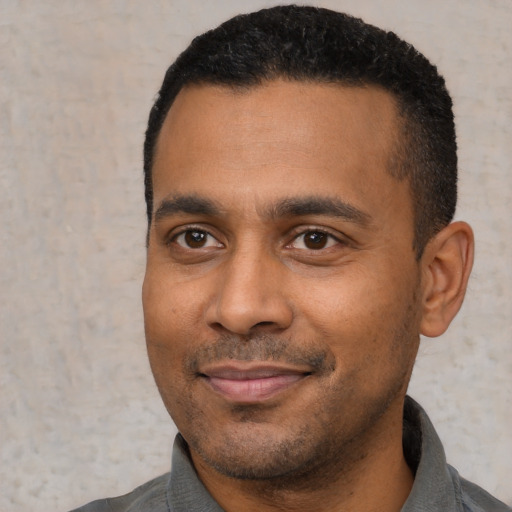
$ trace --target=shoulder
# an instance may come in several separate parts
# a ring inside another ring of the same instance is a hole
[[[146,512],[150,510],[154,512],[167,512],[166,497],[167,487],[171,473],[166,473],[138,487],[131,492],[122,496],[97,500],[74,510],[70,512]]]
[[[494,497],[486,491],[477,485],[457,475],[457,479],[460,486],[460,494],[464,511],[465,512],[512,512],[512,508],[508,506]],[[457,472],[451,467],[450,468],[452,474]]]
[[[459,476],[458,471],[447,463],[443,446],[436,432],[425,411],[411,398],[407,397],[404,409],[404,454],[410,466],[415,469],[415,480],[410,494],[401,512],[434,511],[473,512],[512,512],[511,508],[494,497],[477,485]]]

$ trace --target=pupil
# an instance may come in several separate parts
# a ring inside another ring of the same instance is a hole
[[[319,249],[323,248],[326,244],[327,240],[327,236],[325,233],[317,232],[309,232],[305,237],[305,244],[308,248],[313,249]]]
[[[203,246],[206,240],[206,235],[204,232],[198,231],[187,231],[185,235],[185,240],[187,244],[191,247],[195,248]]]

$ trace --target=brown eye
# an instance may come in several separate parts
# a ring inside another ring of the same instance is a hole
[[[184,235],[184,240],[186,244],[190,247],[195,248],[203,247],[206,242],[207,236],[206,232],[198,231],[187,231]]]
[[[174,239],[175,243],[182,247],[189,249],[199,249],[213,247],[222,247],[222,245],[217,239],[207,232],[202,230],[194,229],[188,229],[180,234]]]
[[[329,233],[319,230],[309,230],[303,232],[294,239],[291,245],[294,249],[311,250],[323,250],[334,246],[339,243],[339,240]]]
[[[304,234],[304,245],[309,249],[321,249],[325,248],[329,239],[329,235],[325,233],[316,231],[312,231]]]

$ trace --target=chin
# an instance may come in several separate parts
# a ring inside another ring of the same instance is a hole
[[[309,472],[323,447],[314,441],[315,437],[309,431],[297,432],[284,436],[278,427],[259,424],[245,424],[246,428],[238,426],[234,432],[224,431],[218,439],[211,435],[206,439],[195,439],[194,436],[187,441],[192,452],[198,455],[204,464],[214,469],[222,475],[241,480],[250,480],[261,481],[278,480],[303,473],[306,467]]]

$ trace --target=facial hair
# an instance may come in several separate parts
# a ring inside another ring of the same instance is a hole
[[[260,426],[265,427],[266,419],[272,408],[265,404],[233,404],[230,411],[240,424],[250,424],[255,436],[233,437],[227,434],[221,450],[210,451],[208,441],[209,426],[199,408],[187,406],[188,423],[202,426],[182,433],[190,447],[206,464],[225,476],[246,481],[260,482],[266,492],[295,488],[303,490],[328,485],[329,478],[317,478],[327,468],[331,468],[330,474],[342,474],[366,457],[362,437],[378,420],[401,392],[410,372],[407,366],[401,375],[397,375],[392,386],[373,403],[360,404],[359,411],[349,413],[359,417],[355,423],[360,426],[352,432],[341,432],[337,439],[331,435],[340,428],[333,424],[337,409],[343,406],[344,397],[349,400],[357,390],[353,388],[349,374],[344,381],[336,387],[331,387],[328,393],[339,394],[340,402],[326,401],[323,413],[313,416],[309,422],[297,422],[293,435],[283,438],[272,438],[261,434]],[[336,369],[335,356],[327,349],[322,350],[275,336],[260,335],[247,337],[224,336],[195,350],[183,360],[183,373],[191,379],[197,378],[202,365],[227,360],[274,362],[310,367],[316,378],[327,380]],[[194,401],[191,395],[182,399]],[[403,341],[403,332],[396,336]]]

